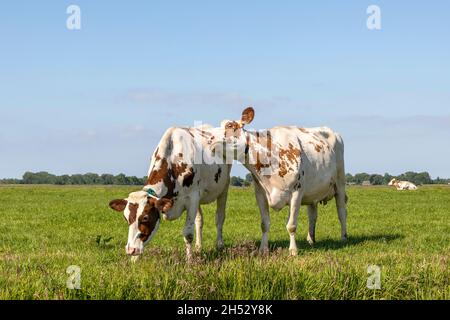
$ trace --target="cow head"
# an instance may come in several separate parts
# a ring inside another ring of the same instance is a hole
[[[395,186],[397,184],[398,180],[394,178],[388,183],[388,186]]]
[[[220,127],[214,129],[215,133],[216,140],[212,147],[219,156],[225,156],[231,153],[235,159],[239,158],[239,153],[243,153],[246,148],[248,143],[247,136],[244,126],[251,123],[253,121],[255,113],[254,109],[251,107],[247,107],[243,112],[240,120],[226,120],[222,121]],[[234,155],[238,154],[237,156]]]
[[[131,256],[138,256],[143,253],[144,247],[154,237],[159,226],[161,213],[166,213],[173,205],[172,200],[164,198],[160,199],[155,199],[154,197],[150,197],[146,191],[137,191],[129,194],[128,198],[124,199],[119,199],[113,200],[109,203],[109,207],[115,211],[122,212],[129,225],[128,240],[126,247],[126,253]]]

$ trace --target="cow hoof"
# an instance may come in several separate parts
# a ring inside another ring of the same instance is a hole
[[[218,251],[222,251],[224,248],[225,247],[223,242],[221,241],[222,242],[217,242],[217,243],[216,247]]]
[[[202,251],[202,246],[200,245],[196,245],[195,248],[195,252],[196,254],[200,254]]]
[[[269,255],[269,248],[265,247],[260,247],[259,252],[260,255],[265,256]]]
[[[343,242],[347,242],[348,240],[348,236],[346,235],[342,237],[341,240]]]
[[[307,237],[307,242],[312,246],[314,246],[315,242],[315,239],[309,235]]]
[[[297,256],[298,254],[298,250],[296,249],[289,249],[289,252],[291,256]]]

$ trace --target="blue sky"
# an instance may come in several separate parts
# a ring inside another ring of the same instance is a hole
[[[1,4],[0,17],[0,121],[0,177],[19,177],[26,171],[46,170],[57,174],[90,172],[115,173],[143,176],[147,173],[150,156],[165,129],[174,125],[192,125],[199,120],[217,126],[223,119],[238,118],[242,109],[250,103],[257,110],[253,128],[263,129],[277,125],[328,126],[343,134],[346,145],[346,167],[349,172],[373,172],[398,174],[408,170],[429,171],[433,176],[450,177],[450,22],[450,1],[438,1],[294,1],[88,1],[11,1]],[[376,31],[366,29],[366,9],[372,3],[381,7],[382,30]],[[71,31],[66,28],[66,8],[71,4],[80,5],[82,30]],[[235,168],[235,174],[245,174],[244,168]]]

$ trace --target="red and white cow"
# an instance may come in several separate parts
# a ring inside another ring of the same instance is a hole
[[[397,190],[416,190],[418,189],[416,185],[408,181],[401,181],[394,178],[387,184],[390,186],[395,186]]]
[[[164,219],[171,220],[179,218],[183,212],[187,210],[187,217],[183,233],[186,246],[188,261],[192,255],[191,245],[194,237],[194,223],[196,227],[196,249],[201,251],[203,218],[200,205],[217,201],[216,221],[217,233],[217,244],[219,248],[223,246],[222,229],[225,217],[225,210],[230,177],[231,165],[214,163],[207,144],[211,142],[211,134],[206,126],[191,128],[184,128],[174,127],[167,130],[160,141],[157,148],[152,157],[148,177],[147,184],[142,191],[133,192],[125,199],[117,199],[110,202],[110,208],[123,213],[129,224],[128,242],[126,246],[127,255],[138,256],[143,253],[144,247],[152,238],[158,229],[161,215]]]
[[[290,254],[297,255],[295,236],[300,205],[306,205],[309,219],[309,231],[307,239],[312,245],[315,241],[315,228],[317,217],[317,207],[319,203],[325,203],[335,197],[341,228],[342,241],[347,239],[346,221],[347,217],[345,182],[344,155],[344,144],[340,135],[325,127],[315,128],[301,128],[292,126],[286,127],[281,126],[260,132],[245,131],[244,126],[252,122],[255,113],[253,108],[244,109],[241,120],[233,121],[227,120],[223,121],[220,128],[216,128],[212,130],[215,140],[211,147],[215,153],[227,159],[231,156],[243,164],[252,173],[255,183],[256,196],[262,219],[262,238],[260,250],[264,252],[268,250],[268,236],[270,223],[269,206],[278,211],[287,205],[291,208],[286,228],[290,236]]]

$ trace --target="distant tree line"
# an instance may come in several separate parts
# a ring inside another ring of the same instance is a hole
[[[237,187],[247,187],[252,185],[253,179],[252,175],[249,172],[244,179],[240,177],[234,176],[231,177],[230,181],[230,185]]]
[[[361,184],[366,181],[368,181],[373,185],[386,185],[394,178],[404,181],[409,181],[417,185],[430,184],[445,184],[450,183],[450,179],[442,179],[438,177],[433,180],[428,172],[420,172],[420,173],[409,171],[402,174],[395,176],[386,173],[383,175],[378,174],[358,173],[354,175],[348,174],[346,176],[346,182],[350,184]]]
[[[401,180],[409,181],[417,185],[430,184],[445,184],[450,183],[450,179],[443,179],[438,177],[433,180],[428,172],[421,172],[419,173],[415,172],[409,171],[404,173],[397,176],[390,175],[388,172],[383,175],[378,174],[358,173],[354,175],[348,173],[346,176],[346,182],[350,184],[355,184],[360,185],[367,181],[372,185],[386,185],[394,178]],[[240,187],[245,186],[249,186],[253,183],[253,178],[251,174],[247,174],[245,178],[237,177],[232,176],[231,181],[231,185]]]
[[[0,180],[0,184],[42,184],[65,185],[144,185],[148,177],[139,178],[135,176],[127,176],[123,174],[114,175],[110,174],[104,174],[100,175],[95,173],[64,175],[58,176],[44,171],[35,173],[31,172],[26,172],[21,179],[4,179]]]
[[[145,185],[147,177],[140,178],[135,176],[127,176],[121,173],[117,175],[89,173],[83,174],[64,175],[58,176],[44,171],[35,173],[31,172],[26,172],[21,179],[0,179],[0,184],[42,184],[65,185]],[[392,178],[396,178],[400,180],[406,180],[418,185],[427,184],[445,184],[450,183],[450,179],[442,179],[438,177],[433,180],[428,172],[422,172],[418,173],[409,171],[397,176],[394,176],[387,173],[383,175],[378,174],[358,173],[354,175],[348,173],[346,176],[346,182],[349,184],[356,184],[360,185],[364,182],[369,181],[373,185],[387,185]],[[247,187],[252,185],[253,181],[253,176],[249,173],[243,178],[235,176],[231,177],[230,185],[238,187]]]

